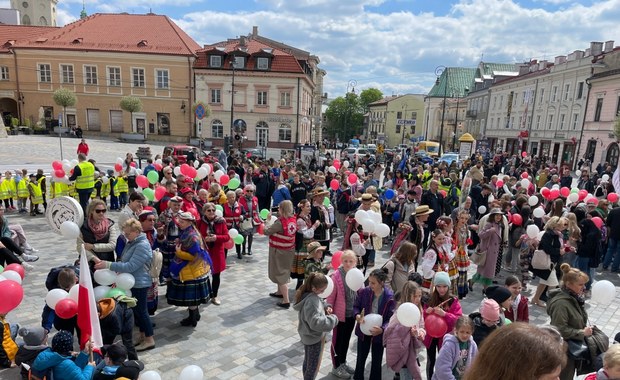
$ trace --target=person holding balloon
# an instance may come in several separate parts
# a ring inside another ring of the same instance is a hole
[[[581,234],[576,251],[576,259],[573,264],[580,270],[589,275],[589,280],[585,285],[586,292],[589,292],[591,288],[595,273],[595,268],[598,267],[600,255],[601,255],[603,238],[601,231],[595,224],[593,220],[583,217],[579,222],[579,227]],[[580,216],[584,213],[577,212]],[[570,248],[574,251],[574,246]]]
[[[141,343],[135,348],[138,352],[151,349],[155,347],[155,342],[153,336],[153,326],[148,313],[147,297],[147,293],[152,284],[152,279],[148,271],[153,255],[149,241],[143,231],[141,223],[135,219],[130,219],[122,226],[124,235],[127,241],[121,257],[121,261],[115,262],[101,260],[95,257],[95,269],[109,269],[112,271],[122,273],[130,273],[134,279],[134,283],[131,289],[131,294],[137,300],[137,304],[133,309],[135,319],[141,334]]]
[[[298,211],[296,216],[297,224],[297,231],[295,237],[295,255],[291,269],[291,278],[297,279],[296,290],[300,287],[307,275],[305,272],[306,260],[309,255],[308,247],[313,241],[315,229],[321,224],[318,220],[313,223],[310,218],[311,206],[310,202],[306,199],[303,199],[297,206]],[[322,245],[322,249],[317,250],[321,252],[322,255],[326,248],[326,247]],[[321,244],[317,242],[318,246],[321,247]],[[318,262],[322,259],[321,255]]]
[[[473,334],[475,327],[473,321],[467,316],[462,316],[457,319],[453,334],[445,334],[442,347],[438,355],[432,380],[461,380],[467,370],[475,359],[478,353],[478,347],[473,338]]]
[[[425,327],[427,333],[424,339],[424,343],[427,349],[427,362],[426,369],[427,379],[431,379],[433,376],[437,352],[441,349],[443,342],[443,338],[446,333],[454,329],[456,321],[463,313],[458,298],[453,296],[450,292],[450,288],[451,282],[447,272],[442,271],[435,273],[433,280],[434,289],[431,294],[429,301],[425,306],[423,314]]]
[[[394,312],[395,302],[393,293],[386,284],[387,274],[384,269],[375,269],[370,274],[368,278],[368,286],[358,290],[356,299],[353,308],[357,325],[355,333],[358,338],[357,347],[357,360],[353,379],[360,380],[364,379],[365,363],[370,352],[372,352],[370,380],[381,380],[381,365],[383,357],[383,334]],[[380,318],[380,325],[365,326],[363,333],[361,326],[365,324],[366,314],[378,314]]]
[[[253,237],[257,230],[257,226],[264,224],[259,216],[259,206],[258,199],[255,195],[256,189],[255,185],[251,184],[247,184],[244,188],[244,196],[239,197],[238,201],[243,211],[243,219],[244,221],[241,225],[241,234],[244,238],[242,245],[242,255],[249,254],[247,255],[252,255],[252,249]],[[263,215],[265,220],[267,215]],[[261,216],[263,213],[261,209]]]
[[[79,254],[84,246],[88,260],[92,263],[95,260],[115,261],[115,250],[119,234],[116,223],[107,217],[107,208],[104,202],[99,199],[94,199],[87,205],[83,224],[80,229],[80,235],[77,239],[76,250]]]
[[[202,236],[213,263],[211,270],[212,275],[211,290],[211,302],[215,305],[220,305],[221,301],[218,296],[221,278],[221,274],[226,268],[226,262],[224,245],[231,240],[225,218],[216,216],[216,206],[212,203],[207,203],[203,206],[201,218],[197,222],[197,226],[199,231]]]

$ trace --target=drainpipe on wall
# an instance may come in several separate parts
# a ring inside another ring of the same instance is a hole
[[[193,72],[192,63],[192,57],[188,57],[188,95],[189,103],[187,107],[189,108],[189,113],[185,110],[183,111],[188,113],[188,121],[190,130],[188,144],[191,140],[191,136],[195,134],[196,137],[200,139],[202,136],[198,134],[196,130],[193,125],[192,119],[193,115],[193,89],[195,89],[195,76]]]
[[[15,69],[16,88],[17,92],[17,101],[18,117],[20,121],[20,126],[22,122],[22,112],[21,93],[19,77],[18,70],[17,55],[15,50],[13,49],[10,50],[14,57]]]
[[[576,170],[577,164],[579,160],[580,150],[584,133],[586,119],[590,93],[591,89],[591,85],[590,80],[594,71],[594,67],[591,70],[591,76],[585,80],[587,85],[587,89],[586,102],[584,110],[584,114],[581,131],[578,144],[577,151],[573,165],[573,170]]]
[[[299,130],[300,124],[299,126],[300,100],[300,95],[301,91],[300,86],[300,79],[298,76],[297,81],[297,100],[296,121],[296,128],[295,145],[294,147],[296,151],[298,149],[299,141]],[[299,157],[297,158],[301,158],[299,152]]]

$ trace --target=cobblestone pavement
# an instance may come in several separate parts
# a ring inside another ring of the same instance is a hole
[[[275,307],[277,300],[268,296],[276,287],[267,279],[267,238],[258,235],[254,240],[253,255],[239,260],[233,254],[227,261],[228,266],[222,277],[222,285],[220,290],[221,306],[209,305],[202,306],[202,318],[196,328],[180,327],[179,322],[187,314],[184,309],[168,306],[165,301],[165,288],[160,288],[159,309],[154,317],[156,348],[140,354],[140,359],[144,361],[147,369],[160,371],[163,380],[177,379],[184,366],[195,364],[202,367],[207,379],[302,379],[303,350],[297,331],[297,313],[291,309],[286,310]],[[74,243],[50,231],[42,216],[32,217],[7,213],[10,223],[21,223],[32,245],[39,250],[40,260],[34,263],[35,269],[28,274],[24,281],[25,296],[20,306],[8,315],[8,320],[25,325],[39,324],[46,293],[44,282],[50,268],[72,262],[77,258]],[[612,338],[619,330],[620,316],[617,312],[620,299],[620,292],[614,303],[608,307],[587,303],[590,321],[600,327]],[[462,303],[464,313],[470,313],[478,309],[482,296],[479,285]],[[125,144],[101,142],[110,156],[103,156],[101,161],[113,162],[116,157],[124,155]],[[8,165],[20,165],[21,159],[8,154],[4,148],[6,140],[0,140],[0,171]],[[32,160],[38,164],[48,163],[56,154],[45,157],[38,156],[53,149],[43,137]],[[326,344],[319,379],[336,379],[329,373],[332,369],[328,346]],[[544,324],[550,321],[543,308],[530,306],[531,323]],[[18,144],[10,141],[14,150],[25,151],[31,145],[28,136],[16,136],[23,141]],[[597,272],[597,279],[608,279],[619,285],[620,281],[617,274]],[[18,379],[17,370],[0,370],[0,379]],[[351,340],[348,362],[354,367],[356,337]],[[377,268],[388,258],[388,252],[380,251],[377,255]],[[104,151],[99,141],[89,140],[92,151]],[[382,379],[392,379],[391,371],[384,366]],[[535,288],[530,284],[524,292],[530,299]],[[341,239],[337,238],[332,247],[339,247]],[[370,369],[370,360],[367,361],[367,376]],[[114,212],[109,215],[114,219],[118,216]],[[293,283],[290,292],[293,297]]]

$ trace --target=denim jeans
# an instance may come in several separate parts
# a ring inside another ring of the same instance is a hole
[[[604,258],[603,265],[604,268],[608,268],[611,264],[611,271],[618,271],[620,268],[620,240],[609,237],[608,241],[608,248]],[[611,263],[613,259],[613,264]]]
[[[575,261],[574,266],[589,276],[589,280],[586,284],[586,290],[590,290],[594,277],[595,273],[594,268],[589,268],[589,264],[590,258],[586,257],[580,257],[578,256]]]
[[[137,299],[137,305],[132,309],[134,314],[134,318],[138,327],[140,331],[144,333],[147,338],[153,336],[153,327],[148,313],[147,302],[147,292],[149,288],[132,288],[131,291],[133,297]]]

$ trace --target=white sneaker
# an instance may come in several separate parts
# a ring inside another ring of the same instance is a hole
[[[26,271],[30,271],[34,269],[34,266],[30,264],[29,264],[26,262],[22,262],[21,264]]]
[[[332,369],[331,374],[339,378],[346,379],[350,379],[351,375],[347,372],[346,368],[346,364],[341,364],[338,368],[334,369]]]
[[[34,253],[39,252],[39,250],[32,247],[29,247],[25,248],[26,253],[27,252]]]
[[[21,255],[22,259],[26,262],[34,262],[38,260],[39,260],[39,256],[27,254],[26,255],[25,253]]]
[[[345,363],[342,365],[344,365],[346,372],[352,375],[355,373],[355,369],[349,366],[349,365]]]

